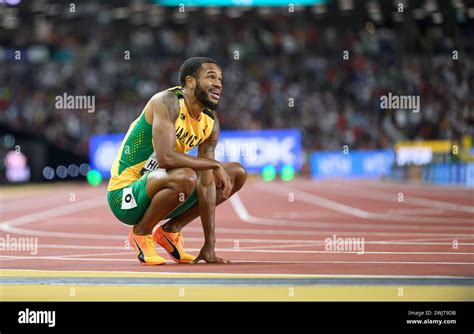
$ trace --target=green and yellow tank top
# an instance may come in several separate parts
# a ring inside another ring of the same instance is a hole
[[[152,138],[152,124],[147,123],[144,110],[140,115],[130,126],[122,142],[115,160],[111,169],[111,176],[108,187],[108,191],[120,189],[129,185],[142,176],[144,172],[154,170],[159,168],[154,149]],[[175,150],[179,152],[186,153],[207,139],[212,132],[214,124],[214,117],[212,113],[209,109],[205,109],[200,115],[199,121],[191,117],[184,102],[184,97],[180,85],[167,90],[173,91],[177,95],[179,102],[179,111],[178,116],[175,122],[175,131],[176,137]]]

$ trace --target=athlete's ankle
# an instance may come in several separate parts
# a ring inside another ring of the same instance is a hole
[[[175,226],[173,225],[169,225],[166,223],[162,225],[163,232],[164,231],[168,233],[177,233],[181,231],[181,229],[179,229]]]
[[[152,233],[145,230],[142,230],[138,228],[136,227],[138,226],[134,226],[133,228],[133,232],[135,235],[142,236],[147,235]]]

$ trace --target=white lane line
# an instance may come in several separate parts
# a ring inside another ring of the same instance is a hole
[[[420,217],[400,216],[381,213],[373,213],[339,203],[305,191],[298,189],[291,188],[287,186],[281,185],[276,186],[269,184],[263,185],[256,185],[257,188],[264,191],[281,196],[286,197],[288,193],[292,193],[296,194],[295,200],[301,201],[313,205],[326,208],[360,218],[375,220],[382,220],[408,222],[419,223],[424,222],[444,224],[449,223],[449,229],[459,229],[466,230],[471,227],[460,227],[452,226],[452,222],[473,223],[472,219],[432,217]],[[421,229],[425,228],[431,230],[435,230],[440,228],[429,226],[420,225],[412,226],[408,226],[404,225],[403,228],[409,229]],[[400,225],[389,225],[395,227],[402,228]],[[378,229],[381,225],[377,225]],[[439,227],[442,229],[445,227]]]
[[[314,235],[321,235],[326,236],[330,234],[353,236],[372,236],[376,237],[413,236],[428,236],[436,237],[441,236],[455,238],[474,238],[474,234],[433,233],[415,232],[380,232],[362,231],[364,232],[341,230],[344,226],[334,226],[334,223],[327,223],[326,225],[333,227],[331,231],[312,231],[278,230],[246,229],[233,229],[217,228],[216,234],[227,233],[231,234],[236,233],[246,234],[279,235],[301,235],[305,236]],[[33,230],[14,227],[9,228],[10,233],[40,237],[45,237],[73,239],[98,239],[103,240],[105,236],[104,234],[77,233]],[[250,221],[241,220],[248,223],[274,226],[273,220],[251,217]],[[106,239],[120,240],[124,241],[127,237],[127,231],[120,235],[107,234]],[[276,221],[276,223],[285,226],[292,226],[292,221]],[[263,242],[271,241],[274,239],[259,239]],[[319,227],[318,223],[314,223],[311,227]],[[239,237],[227,240],[243,240]],[[203,229],[199,228],[197,231],[201,234]],[[190,231],[192,227],[188,228],[184,231]],[[196,240],[204,240],[201,238],[193,238]],[[235,194],[230,200],[234,199]],[[356,225],[354,224],[344,224],[347,225]],[[186,240],[191,239],[187,236]]]
[[[88,239],[103,240],[104,238],[116,240],[126,240],[126,235],[120,235],[81,233],[77,233],[35,230],[25,229],[14,227],[8,222],[5,223],[0,224],[0,228],[7,232],[38,237],[50,237],[76,239]],[[288,221],[278,221],[269,219],[265,219],[249,216],[248,213],[245,208],[245,212],[237,212],[240,218],[244,221],[256,224],[270,225],[272,226],[276,225],[283,226],[293,225],[293,223]],[[374,228],[374,225],[366,224],[337,224],[337,228],[350,227],[358,229]],[[315,227],[323,225],[323,226],[332,227],[337,234],[336,223],[308,223],[309,226]],[[14,220],[15,225],[23,225],[39,219],[40,218],[35,219],[32,217],[27,220]],[[469,234],[449,234],[445,232],[439,234],[446,235],[452,235],[453,237],[472,236]],[[239,203],[240,199],[236,193],[231,199],[231,204]],[[403,233],[404,235],[410,235],[412,236],[417,234],[427,236],[427,233],[419,232],[414,232],[412,233]],[[420,228],[412,226],[403,227],[407,229],[419,230]],[[392,232],[394,233],[387,233],[385,234],[391,236],[396,235],[402,235],[402,233]],[[356,232],[351,233],[343,232],[350,235],[355,235],[358,233]],[[200,238],[188,239],[198,241],[203,240]],[[267,240],[259,239],[262,242],[267,242]],[[453,227],[448,228],[451,230],[457,229]],[[377,224],[376,228],[381,228],[381,226]],[[439,233],[432,233],[435,237]],[[400,228],[399,226],[394,225],[392,226]],[[246,211],[248,216],[244,215]],[[234,238],[232,240],[236,240],[239,238]],[[368,233],[364,233],[366,236]]]
[[[462,240],[471,240],[474,238],[463,238],[443,237],[439,237],[433,238],[417,238],[403,239],[391,240],[387,240],[385,241],[392,242],[401,242],[399,243],[406,242],[414,242],[415,244],[420,241],[423,245],[425,241],[427,245],[430,244],[440,244],[453,245],[454,241],[458,242],[458,246],[461,239]],[[440,240],[450,240],[451,242],[438,243],[433,241],[438,241]],[[464,245],[470,245],[473,243],[464,243]]]
[[[38,231],[15,228],[14,226],[20,226],[44,219],[66,214],[91,208],[99,207],[104,205],[102,197],[98,197],[85,201],[66,205],[62,207],[47,210],[37,213],[9,220],[0,224],[0,229],[9,232],[21,234],[51,237],[67,238],[90,239],[104,239],[104,234],[92,234],[72,233],[60,232]],[[298,234],[302,235],[313,234],[321,234],[318,232],[312,231],[276,230],[274,231],[262,229],[257,230],[249,229],[237,229],[224,228],[218,230],[218,233],[231,233],[235,231],[240,233],[277,234]],[[350,232],[340,231],[339,235],[369,235],[384,236],[405,235],[410,236],[418,233],[402,233],[396,232],[390,233],[374,232],[376,233],[367,232],[363,233],[355,232]],[[237,238],[240,240],[251,242],[267,243],[280,242],[290,242],[290,241],[254,239],[247,239]],[[124,241],[127,237],[120,235],[107,235],[107,238]],[[465,234],[453,234],[452,237],[460,237],[465,236]],[[431,235],[436,236],[439,234],[431,234],[419,233],[418,234],[427,236]],[[225,239],[224,241],[232,241],[237,239]],[[203,241],[199,238],[194,238],[195,241]],[[302,241],[295,240],[292,242],[306,242],[306,240]],[[327,225],[333,225],[331,222]],[[272,225],[274,221],[269,224]]]
[[[395,188],[398,190],[401,188],[413,189],[417,191],[426,192],[427,190],[431,191],[435,191],[439,193],[443,193],[450,192],[449,196],[450,198],[454,197],[465,198],[465,196],[474,196],[474,189],[461,186],[449,186],[451,185],[439,186],[427,183],[418,185],[416,184],[403,183],[397,182],[397,183],[381,181],[377,182],[358,182],[357,185],[361,184],[359,185],[375,188],[381,188],[385,189],[390,188]]]
[[[333,218],[338,216],[342,217],[346,215],[344,215],[336,212],[326,212],[304,211],[288,211],[286,212],[276,212],[272,214],[271,218],[282,218],[286,219],[303,218]]]
[[[0,230],[8,232],[12,232],[13,227],[18,226],[25,225],[34,222],[73,213],[80,211],[91,209],[99,207],[106,205],[106,204],[103,200],[103,196],[102,196],[79,202],[74,202],[58,207],[51,208],[46,210],[26,215],[21,217],[10,219],[0,223]]]
[[[474,265],[474,263],[464,262],[417,262],[411,261],[413,262],[399,261],[269,261],[247,260],[243,261],[239,260],[235,260],[234,263],[283,263],[292,264],[296,263],[307,264],[379,264],[383,265],[398,264],[403,264],[426,265]]]
[[[44,222],[41,222],[41,226],[57,226],[78,225],[82,226],[85,225],[93,225],[98,226],[99,224],[103,224],[104,220],[105,219],[91,219],[91,217],[60,217],[58,218],[54,218]]]
[[[295,200],[301,200],[306,203],[323,207],[331,210],[360,218],[367,219],[372,219],[373,213],[350,206],[324,198],[320,196],[305,192],[299,189],[294,189],[280,184],[277,186],[266,184],[261,185],[255,185],[256,188],[264,191],[283,196],[287,198],[289,193],[295,194]],[[282,189],[287,189],[283,195],[281,192]]]
[[[40,257],[40,256],[31,257],[25,256],[0,256],[2,260],[2,261],[11,260],[57,260],[80,261],[117,261],[138,262],[138,260],[136,259],[126,259],[104,258],[73,258],[69,257],[51,256]],[[173,261],[166,261],[170,263]]]
[[[454,249],[450,252],[438,252],[406,251],[407,252],[401,251],[392,252],[372,251],[364,251],[364,254],[427,254],[432,255],[436,254],[443,255],[450,255],[454,254],[467,255],[474,255],[474,252],[458,252]],[[262,249],[265,250],[272,250],[276,248],[280,249],[285,248],[294,248],[313,247],[322,246],[324,243],[317,243],[313,244],[294,244],[290,245],[286,244],[284,245],[275,245],[253,246],[240,247],[237,249],[252,250]],[[323,251],[302,251],[302,253],[307,253],[311,252],[320,253],[329,253],[327,254],[336,253],[349,253],[343,251],[339,252]],[[365,246],[369,242],[364,242]],[[287,251],[281,251],[283,253]],[[292,252],[291,250],[287,252]]]
[[[381,264],[385,265],[396,264],[406,264],[429,265],[474,265],[474,262],[448,262],[404,261],[325,261],[323,260],[319,261],[309,260],[311,261],[291,260],[270,260],[272,261],[264,260],[261,261],[257,260],[230,260],[234,263],[276,263],[299,264]],[[139,260],[133,259],[98,258],[72,258],[56,256],[38,257],[12,256],[0,256],[5,260],[9,258],[20,260],[24,259],[27,260],[49,260],[53,259],[57,260],[78,261],[117,261],[136,262]],[[174,263],[170,260],[167,260],[167,263]]]
[[[6,212],[25,210],[25,209],[30,210],[36,208],[44,208],[46,202],[51,206],[55,206],[73,204],[77,203],[80,197],[86,197],[82,194],[74,193],[75,197],[75,201],[73,202],[70,201],[70,192],[68,192],[60,195],[63,197],[61,197],[57,194],[49,196],[41,196],[30,198],[23,199],[17,203],[0,203],[0,213],[8,213]]]
[[[324,191],[338,192],[336,188],[343,190],[345,196],[349,196],[372,199],[396,203],[398,191],[397,193],[393,192],[375,190],[368,187],[345,185],[337,184],[332,188],[330,188]],[[404,194],[404,203],[411,205],[418,205],[431,208],[448,210],[453,211],[461,211],[470,213],[474,213],[474,206],[464,205],[424,198],[408,194]]]
[[[0,194],[0,204],[7,207],[7,210],[11,206],[15,208],[21,208],[26,206],[30,206],[36,200],[40,199],[46,201],[44,202],[40,201],[35,203],[40,203],[43,205],[51,199],[55,198],[59,198],[58,193],[51,194],[51,189],[46,190],[36,193],[31,193],[31,195],[27,197],[10,197]],[[69,194],[64,196],[69,200]]]
[[[134,255],[134,251],[131,247],[128,251],[124,252],[114,252],[102,253],[82,254],[77,254],[55,255],[51,255],[53,256],[65,258],[76,258],[100,256],[107,256],[126,255]]]
[[[240,248],[250,249],[267,248],[269,247],[274,248],[278,246],[279,248],[306,247],[316,246],[325,244],[324,239],[312,241],[306,240],[273,240],[270,242],[265,242],[270,245],[250,246],[246,246],[242,247],[239,245]],[[78,249],[117,250],[130,249],[123,246],[102,246],[59,244],[39,244],[38,249]],[[364,244],[369,245],[412,245],[416,246],[437,245],[442,245],[453,246],[453,242],[421,242],[399,241],[365,241]],[[236,239],[240,243],[244,244],[249,243],[262,243],[259,241],[254,241],[250,239]],[[236,240],[224,239],[219,239],[219,243],[226,243],[226,242],[234,244]],[[457,246],[474,246],[474,243],[468,243],[458,242]],[[271,245],[274,243],[283,243],[283,245]],[[186,241],[190,243],[194,241],[188,240]],[[202,240],[194,242],[202,242]]]
[[[392,241],[365,241],[364,244],[379,245],[414,245],[418,246],[435,245],[442,245],[453,246],[453,242],[446,243],[424,242],[406,242],[400,241],[402,242]],[[312,246],[323,245],[325,241],[316,241],[312,243],[296,244],[291,244],[287,243],[278,247],[282,248],[289,248],[298,246],[303,247],[308,247]],[[262,246],[250,246],[245,248],[273,248],[278,246],[276,245],[266,245]],[[474,246],[474,243],[457,243],[458,246]]]
[[[124,246],[104,246],[84,245],[80,245],[62,244],[64,245],[58,244],[39,244],[38,247],[40,249],[88,249],[107,250],[105,249],[112,250],[121,250],[128,249]]]
[[[433,209],[413,208],[411,209],[390,209],[386,211],[386,214],[411,215],[435,215],[442,214],[447,210],[439,209]]]
[[[441,230],[444,232],[436,233],[431,233],[431,235],[451,235],[446,231],[453,230],[470,230],[470,227],[457,227],[449,225],[445,227],[439,226],[420,226],[415,224],[409,225],[368,224],[358,223],[344,223],[330,222],[326,223],[316,222],[304,222],[255,217],[250,215],[244,205],[238,194],[234,194],[229,200],[232,206],[241,220],[247,223],[259,225],[279,226],[283,226],[287,227],[291,226],[296,227],[331,227],[335,233],[339,228],[349,228],[362,230],[379,229],[387,230],[388,229],[402,229],[418,231],[419,230]],[[313,198],[304,198],[304,195],[302,191],[298,191],[298,200],[307,201],[312,205],[316,205]],[[430,233],[418,232],[410,232],[405,235],[421,235],[426,236]],[[456,234],[470,237],[474,234]],[[399,234],[398,232],[394,232],[387,235]],[[272,191],[273,194],[278,193]],[[286,195],[278,194],[281,195],[286,197]]]
[[[352,180],[348,181],[342,179],[332,183],[316,182],[311,182],[315,187],[324,191],[328,189],[333,189],[338,186],[351,186],[361,188],[368,188],[374,190],[384,190],[391,193],[394,192],[402,192],[405,194],[409,193],[418,196],[422,196],[429,192],[430,194],[434,194],[442,201],[452,199],[465,199],[470,197],[468,196],[474,196],[474,188],[468,189],[470,188],[446,189],[433,189],[432,187],[424,186],[417,188],[412,187],[407,184],[401,183],[394,183],[390,184],[383,181],[379,181],[376,183],[364,182]],[[292,184],[299,185],[308,185],[310,182],[292,182]]]
[[[399,255],[397,254],[406,255],[474,255],[474,253],[448,252],[396,252],[374,251],[366,251],[360,254],[355,251],[347,251],[303,250],[285,250],[263,249],[250,249],[242,247],[238,249],[226,248],[217,248],[216,252],[235,253],[255,253],[286,254],[345,254],[364,255],[368,254],[377,255]],[[35,259],[40,257],[49,258],[82,258],[100,256],[106,256],[129,255],[133,254],[135,250],[131,249],[126,252],[111,252],[103,253],[81,254],[69,254],[37,256],[35,255],[27,256],[29,255],[0,255],[0,258],[4,258],[4,260],[12,259],[16,259],[16,257],[22,257],[31,259]],[[193,252],[199,252],[200,248],[189,248],[188,251]]]
[[[46,189],[43,191],[36,193],[32,193],[28,197],[11,198],[0,196],[0,213],[24,209],[27,208],[27,209],[39,207],[44,207],[46,203],[50,204],[53,202],[58,202],[53,205],[57,205],[69,203],[75,203],[90,197],[90,189],[80,188],[63,187],[57,188],[57,186],[53,189]],[[74,202],[71,202],[71,194],[74,194]],[[101,199],[105,202],[104,198]],[[59,202],[63,201],[63,203]]]
[[[337,232],[338,235],[362,236],[369,236],[382,237],[387,236],[392,237],[397,235],[404,236],[422,235],[427,237],[431,236],[436,237],[441,235],[451,239],[451,236],[462,238],[470,238],[474,239],[474,232],[471,234],[457,234],[445,233],[441,234],[437,233],[433,234],[423,232],[419,233],[411,232],[407,233],[399,232],[390,232],[390,233],[366,231],[362,232],[356,231],[341,231],[337,230],[329,231],[314,230],[278,229],[263,229],[259,228],[251,229],[217,227],[217,234],[234,233],[248,234],[291,235],[321,235],[334,234]],[[202,233],[202,228],[190,226],[183,231],[187,232],[189,231]],[[283,222],[292,223],[288,220],[278,220]],[[236,193],[237,201],[241,201]],[[333,225],[335,223],[327,223]]]
[[[37,237],[59,238],[70,239],[82,239],[105,240],[103,239],[112,240],[120,240],[124,241],[128,238],[126,234],[122,235],[100,234],[84,233],[56,232],[57,231],[46,231],[25,229],[14,227],[7,226],[7,232],[24,235],[27,235]]]
[[[208,277],[213,275],[227,277],[242,277],[257,278],[280,277],[325,278],[387,278],[391,279],[404,278],[427,279],[458,279],[473,278],[468,276],[431,275],[356,275],[344,275],[338,274],[334,275],[328,274],[291,274],[269,273],[264,274],[244,273],[227,273],[205,272],[193,272],[192,275],[202,277]],[[99,271],[77,270],[67,270],[67,274],[106,274],[115,275],[138,274],[145,276],[163,276],[190,275],[190,272],[167,272],[127,271]],[[1,271],[17,273],[18,271],[44,274],[45,273],[55,274],[66,272],[62,270],[14,269],[4,268]]]
[[[9,212],[23,210],[26,208],[29,210],[36,208],[44,207],[45,203],[45,202],[52,203],[49,200],[42,197],[41,199],[37,199],[36,201],[31,201],[31,199],[23,201],[26,203],[20,203],[16,205],[14,205],[7,203],[3,203],[0,207],[0,214],[8,213]]]
[[[104,239],[104,234],[76,233],[31,230],[18,228],[18,226],[25,225],[34,222],[92,208],[100,207],[105,205],[102,197],[97,197],[92,199],[81,202],[72,203],[67,205],[12,219],[0,223],[0,230],[12,233],[42,237],[72,238],[77,239]],[[265,219],[250,216],[236,193],[231,199],[231,203],[234,208],[240,204],[242,210],[236,212],[240,219],[248,223],[283,226],[294,225],[294,223],[286,220],[281,221],[277,220]],[[234,231],[241,233],[284,234],[307,235],[320,233],[313,231],[298,231],[290,230],[274,231],[262,229],[258,230],[248,229],[235,229],[231,231],[228,227],[217,230],[225,233]],[[410,236],[419,234],[425,236],[438,236],[438,233],[408,232],[393,232],[389,233],[368,231],[363,233],[363,235],[385,236],[403,235]],[[316,226],[316,224],[306,222],[306,226],[314,227],[322,227],[321,225],[334,228],[335,223],[320,223]],[[339,224],[339,228],[349,227],[365,229],[358,224]],[[123,240],[127,237],[119,235],[107,235],[107,238],[117,240]],[[459,234],[443,233],[443,235],[450,235],[457,237],[472,236],[469,234]],[[352,232],[340,231],[339,234],[359,235],[359,232]],[[369,228],[374,228],[371,224]]]
[[[8,230],[12,233],[23,235],[27,235],[35,237],[42,237],[68,239],[105,240],[119,240],[123,242],[127,241],[127,236],[124,232],[124,235],[76,233],[32,230],[12,227]],[[315,235],[321,235],[321,239],[337,233],[338,236],[349,236],[353,237],[358,236],[392,236],[414,236],[418,235],[423,236],[436,236],[440,235],[447,236],[451,235],[453,239],[460,238],[474,238],[474,235],[468,234],[451,234],[447,233],[439,234],[432,234],[419,232],[407,233],[400,233],[396,232],[390,233],[351,232],[333,230],[335,231],[327,231],[323,233],[316,233]],[[258,239],[242,238],[238,236],[234,238],[219,238],[219,241],[228,242],[235,242],[236,240],[245,242],[264,243],[297,243],[314,242],[314,239],[308,240],[284,239]],[[187,241],[203,242],[202,237],[196,238],[186,237]],[[218,228],[217,232],[218,236],[222,232]],[[312,233],[303,233],[303,235],[313,235]],[[259,234],[258,231],[254,234]],[[270,222],[268,225],[272,225]],[[287,233],[281,233],[284,235]]]
[[[329,251],[321,250],[323,251],[303,250],[278,250],[268,249],[264,250],[256,249],[248,249],[238,250],[240,249],[232,250],[225,250],[223,249],[219,251],[226,252],[231,252],[268,253],[278,253],[305,254],[359,254],[355,251],[348,252],[344,251]],[[364,251],[363,254],[386,255],[388,254],[393,255],[401,254],[406,255],[474,255],[474,253],[466,253],[444,252],[394,252],[372,251]]]

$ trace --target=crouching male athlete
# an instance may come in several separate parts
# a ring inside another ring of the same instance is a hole
[[[132,226],[129,236],[129,241],[136,251],[139,261],[148,265],[159,265],[165,263],[165,259],[157,254],[155,243],[163,247],[172,259],[179,263],[196,263],[202,260],[208,263],[225,263],[230,262],[215,255],[215,207],[225,201],[242,187],[246,180],[246,171],[242,165],[234,162],[224,163],[215,160],[214,151],[218,141],[219,131],[219,122],[215,110],[218,105],[222,92],[222,71],[213,59],[202,57],[195,57],[185,61],[180,68],[179,77],[181,85],[155,94],[148,102],[140,115],[130,126],[111,169],[111,177],[108,187],[108,203],[115,216],[122,222]],[[204,233],[204,243],[197,258],[185,252],[181,231],[184,227],[200,215]],[[184,154],[198,145],[198,158]],[[152,230],[163,219],[169,219],[166,223]]]

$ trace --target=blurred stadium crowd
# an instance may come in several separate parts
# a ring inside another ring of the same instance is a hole
[[[332,21],[308,8],[291,13],[262,14],[252,9],[231,17],[202,10],[179,14],[173,9],[150,8],[131,14],[101,4],[91,12],[68,13],[63,7],[55,7],[56,15],[22,11],[18,18],[22,23],[0,32],[0,100],[1,122],[11,129],[34,132],[52,142],[80,154],[87,153],[89,135],[124,132],[154,93],[178,84],[178,68],[186,58],[198,55],[212,56],[221,64],[224,74],[224,94],[218,110],[222,129],[301,128],[305,150],[336,150],[345,145],[355,149],[388,148],[401,139],[441,139],[458,138],[473,131],[474,115],[474,40],[473,17],[465,18],[465,22],[432,22],[428,11],[426,19],[416,19],[408,11],[401,21],[387,20],[381,23],[374,22],[363,13],[354,18],[336,13]],[[421,112],[380,110],[380,96],[388,93],[421,96]],[[64,94],[96,96],[94,114],[83,110],[55,110],[55,96]],[[15,59],[15,50],[21,50],[21,59]],[[155,12],[157,20],[147,20]]]

